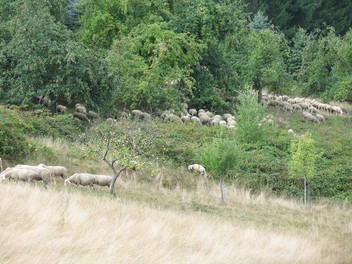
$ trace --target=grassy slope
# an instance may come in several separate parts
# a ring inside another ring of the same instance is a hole
[[[111,198],[106,187],[93,192],[86,188],[75,189],[71,186],[65,190],[61,180],[47,191],[20,185],[16,186],[6,183],[0,183],[0,191],[3,197],[0,207],[1,222],[0,239],[2,246],[0,250],[0,263],[55,262],[70,263],[171,263],[352,263],[352,210],[349,204],[335,204],[320,202],[305,211],[301,201],[270,197],[263,193],[254,195],[247,191],[231,186],[227,188],[228,206],[219,205],[220,195],[218,184],[212,181],[199,179],[181,166],[176,170],[172,167],[164,167],[162,172],[152,177],[143,172],[136,175],[125,175],[117,182],[117,199]],[[35,164],[42,162],[49,164],[65,165],[71,174],[78,171],[109,174],[106,164],[83,155],[76,146],[59,139],[35,138],[31,140],[51,148],[52,152],[42,152],[20,162]],[[289,117],[289,123],[298,134],[308,130],[315,131],[316,139],[322,134],[331,139],[320,143],[329,145],[333,151],[331,155],[344,149],[343,140],[350,135],[348,131],[341,131],[347,135],[336,138],[337,133],[333,130],[345,127],[340,119],[328,118],[327,125],[316,125],[302,122],[301,117]],[[186,137],[182,132],[175,130],[172,135],[176,142]],[[326,158],[324,166],[329,166],[337,160]],[[175,147],[172,151],[181,158],[183,154]],[[285,117],[284,113],[278,112],[274,114]],[[342,164],[344,160],[339,157],[338,161]],[[170,142],[170,148],[175,143]]]

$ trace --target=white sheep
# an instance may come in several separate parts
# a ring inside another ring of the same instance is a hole
[[[57,105],[56,110],[58,113],[65,114],[66,110],[67,112],[67,107],[62,105]]]
[[[33,170],[18,168],[8,167],[5,171],[0,174],[0,181],[7,179],[9,181],[12,179],[16,184],[18,181],[19,180],[26,182],[35,184],[35,180],[39,178],[40,178],[37,172],[33,171]]]
[[[101,186],[106,186],[110,187],[113,177],[105,175],[92,175],[93,177],[93,183],[98,185]]]
[[[87,112],[85,107],[83,106],[79,106],[75,108],[76,112],[79,113],[86,114]]]
[[[189,112],[190,115],[195,116],[197,115],[197,110],[195,109],[190,109]]]
[[[82,113],[76,112],[72,115],[75,117],[81,120],[82,121],[90,122],[90,121],[86,115]]]
[[[79,186],[77,185],[88,186],[89,184],[89,187],[94,189],[93,183],[94,183],[94,176],[88,173],[76,173],[64,181],[64,186],[66,187],[69,185],[67,184],[75,183],[77,188]]]
[[[31,170],[37,173],[37,175],[35,178],[36,181],[43,181],[44,185],[45,189],[46,188],[50,181],[52,176],[50,170],[49,170],[46,168],[41,167],[37,166],[25,165],[17,165],[13,168],[26,169]]]
[[[195,170],[199,172],[203,177],[206,177],[206,170],[202,165],[198,164],[193,164],[188,166],[188,170]]]
[[[325,122],[325,117],[323,115],[319,114],[317,114],[316,117],[320,122]]]
[[[55,184],[56,184],[55,177],[56,176],[62,177],[64,181],[66,178],[67,180],[67,175],[68,171],[67,168],[66,168],[62,166],[47,166],[43,164],[40,164],[37,166],[42,167],[48,169],[51,173],[52,178]]]
[[[98,119],[99,118],[99,114],[94,111],[88,111],[87,113],[87,117],[88,117],[94,120],[94,119]]]

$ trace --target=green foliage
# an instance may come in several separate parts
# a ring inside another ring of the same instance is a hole
[[[118,38],[122,38],[128,35],[134,28],[140,24],[152,24],[156,22],[167,21],[169,20],[169,1],[161,0],[154,1],[148,0],[117,0],[82,0],[80,4],[82,32],[81,33],[83,41],[87,45],[101,49],[106,49],[110,48],[114,40]]]
[[[350,31],[343,37],[337,36],[333,28],[330,28],[328,32],[319,32],[316,34],[311,34],[308,39],[306,47],[303,49],[302,58],[302,67],[298,74],[298,78],[300,89],[299,91],[305,95],[315,94],[325,97],[326,99],[345,100],[352,100],[352,94],[351,89],[352,82],[351,78],[352,68],[352,50],[351,46],[352,40],[352,31]]]
[[[306,30],[299,28],[292,41],[293,41],[293,46],[291,50],[291,54],[288,60],[288,69],[290,73],[296,75],[300,69],[302,64],[302,55],[304,47],[306,46],[307,38]]]
[[[247,60],[243,66],[243,75],[245,80],[248,85],[252,86],[259,91],[264,88],[275,92],[284,91],[285,87],[285,80],[287,75],[286,70],[285,58],[288,56],[289,49],[283,34],[271,29],[267,29],[258,32],[252,31],[249,33],[247,41]]]
[[[237,112],[235,113],[236,123],[237,121],[235,135],[241,142],[248,143],[260,142],[265,138],[266,132],[267,127],[265,122],[261,125],[259,125],[260,121],[264,118],[265,114],[265,106],[261,104],[258,104],[256,96],[250,93],[239,95],[240,104],[237,107]]]
[[[249,26],[252,31],[259,32],[267,29],[271,26],[269,20],[268,22],[268,18],[265,16],[264,16],[263,12],[259,11],[258,11],[256,15],[254,16],[253,20],[249,25]]]
[[[116,41],[109,55],[112,67],[115,67],[120,77],[120,92],[117,96],[117,103],[131,105],[132,109],[137,107],[154,110],[158,108],[163,109],[169,107],[176,107],[178,103],[184,99],[184,95],[188,93],[192,94],[194,80],[191,75],[193,71],[192,66],[198,63],[199,53],[201,46],[185,34],[181,33],[176,33],[168,28],[168,24],[164,23],[157,23],[148,25],[142,24],[137,26],[133,32],[120,40]]]
[[[0,156],[4,158],[19,158],[24,156],[28,154],[29,152],[27,140],[23,132],[29,128],[29,124],[22,119],[17,112],[6,108],[4,106],[0,106]]]
[[[75,41],[71,33],[50,14],[51,4],[46,1],[30,1],[26,0],[18,2],[17,15],[12,22],[14,35],[12,39],[0,52],[0,67],[3,69],[0,74],[0,94],[6,101],[18,104],[28,102],[36,95],[45,95],[50,98],[52,102],[80,100],[95,107],[107,105],[106,99],[109,95],[114,85],[114,76],[112,72],[108,73],[107,64],[96,57],[94,53]]]
[[[206,144],[204,148],[201,153],[200,160],[203,166],[209,171],[213,172],[213,177],[217,179],[221,177],[229,176],[229,173],[233,171],[237,164],[241,153],[239,146],[234,139],[230,139],[219,133],[213,140],[211,143]]]
[[[307,178],[311,178],[315,175],[316,171],[315,166],[315,162],[317,155],[315,150],[314,141],[311,134],[308,132],[303,136],[299,137],[298,142],[292,142],[291,149],[292,157],[289,164],[289,169],[291,177],[300,178],[306,176]]]

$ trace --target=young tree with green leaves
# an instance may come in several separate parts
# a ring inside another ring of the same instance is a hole
[[[299,137],[298,142],[293,142],[291,145],[291,159],[289,162],[289,172],[291,176],[295,178],[299,178],[303,177],[304,181],[304,197],[305,209],[307,206],[307,190],[309,190],[309,180],[314,177],[316,171],[315,162],[317,157],[314,140],[309,132],[306,132],[304,136]]]
[[[205,146],[200,157],[200,160],[203,166],[209,171],[213,172],[214,178],[220,180],[221,200],[222,204],[226,204],[226,193],[224,183],[225,177],[229,176],[229,173],[235,169],[237,163],[240,156],[240,150],[239,146],[234,139],[230,139],[219,133],[213,140],[213,141]]]

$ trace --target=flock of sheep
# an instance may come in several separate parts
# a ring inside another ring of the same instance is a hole
[[[103,175],[97,175],[86,173],[74,173],[71,177],[67,178],[68,171],[65,167],[61,166],[47,166],[43,164],[39,164],[38,166],[24,165],[17,165],[13,167],[9,167],[0,173],[0,181],[6,180],[16,182],[21,181],[34,184],[38,181],[42,181],[45,188],[52,182],[56,185],[55,177],[62,177],[64,180],[64,186],[67,186],[72,183],[76,184],[77,188],[80,185],[84,186],[88,186],[94,189],[94,184],[101,186],[106,186],[110,187],[111,182],[113,178],[111,176]]]
[[[299,111],[303,113],[303,117],[307,120],[311,122],[316,123],[325,122],[325,118],[322,114],[323,112],[331,114],[339,114],[341,115],[346,114],[350,114],[349,110],[342,106],[333,106],[329,104],[319,102],[315,99],[300,98],[298,97],[294,98],[290,98],[290,97],[286,95],[280,96],[271,95],[267,94],[263,94],[262,102],[268,106],[277,107],[285,111],[290,112]]]

